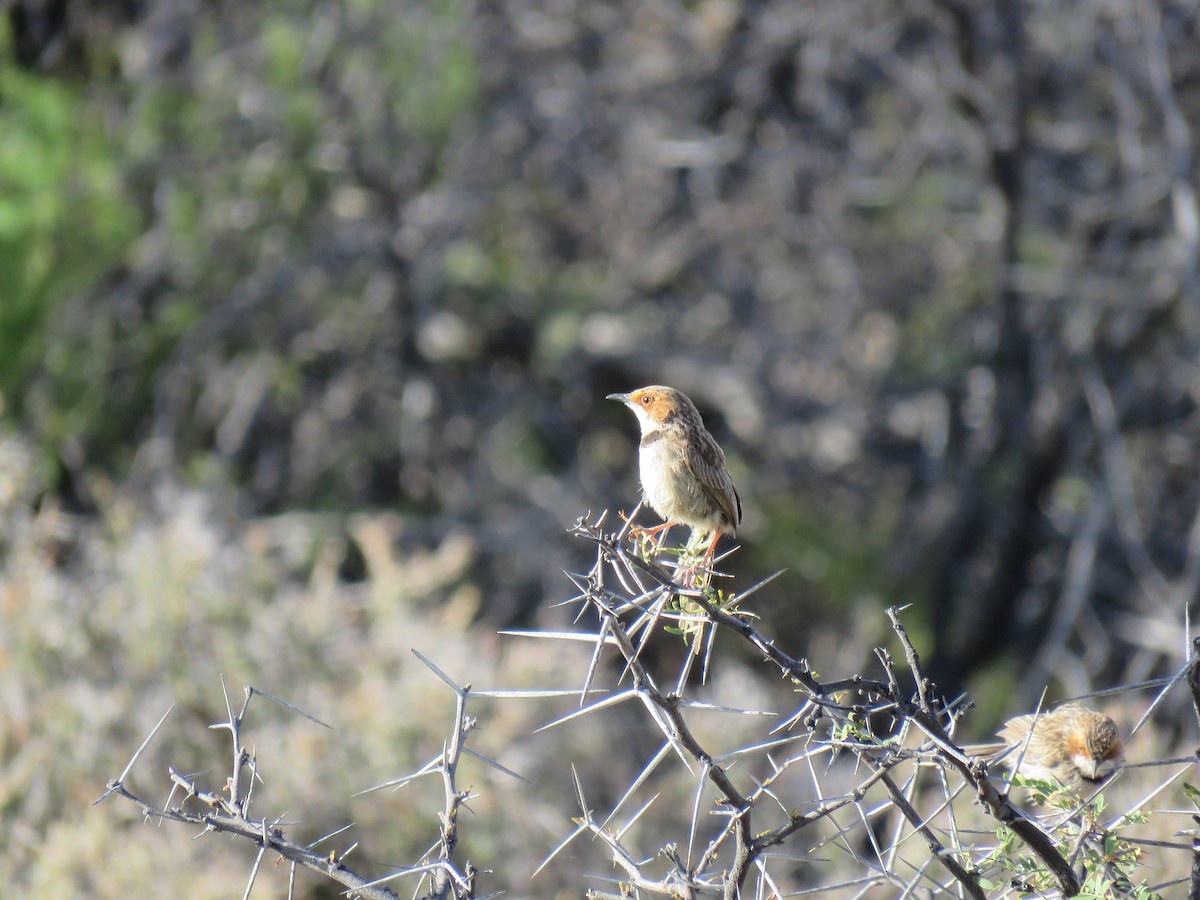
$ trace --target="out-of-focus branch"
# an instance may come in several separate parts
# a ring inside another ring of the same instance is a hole
[[[1179,288],[1194,307],[1197,297],[1196,271],[1200,260],[1200,206],[1193,183],[1194,153],[1191,131],[1176,97],[1170,71],[1170,58],[1159,5],[1148,2],[1139,2],[1136,14],[1143,26],[1146,49],[1145,58],[1151,91],[1162,113],[1164,124],[1164,141],[1171,179],[1171,208],[1176,231],[1182,252],[1177,275]],[[1194,324],[1196,319],[1193,307],[1191,318]]]
[[[1132,475],[1113,399],[1098,369],[1092,365],[1084,372],[1084,391],[1100,445],[1106,483],[1113,501],[1115,522],[1122,546],[1132,569],[1136,572],[1143,591],[1159,606],[1167,603],[1171,593],[1169,584],[1152,559],[1146,546],[1144,530],[1137,508]]]

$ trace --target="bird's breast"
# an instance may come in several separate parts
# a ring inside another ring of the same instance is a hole
[[[647,434],[642,442],[639,453],[640,478],[644,495],[651,507],[664,519],[677,521],[697,528],[708,529],[716,526],[720,513],[686,464],[686,445],[664,430]]]

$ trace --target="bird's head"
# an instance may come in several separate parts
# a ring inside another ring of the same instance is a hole
[[[626,394],[616,393],[608,395],[607,399],[621,402],[633,410],[638,419],[643,435],[651,432],[673,419],[692,415],[699,421],[699,415],[691,401],[682,392],[667,386],[653,385],[638,389]]]
[[[1091,781],[1101,781],[1124,763],[1124,746],[1117,727],[1110,717],[1088,710],[1079,716],[1067,735],[1068,749],[1071,759],[1079,769],[1083,777]]]

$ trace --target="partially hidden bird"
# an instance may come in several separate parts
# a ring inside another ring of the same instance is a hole
[[[721,534],[734,534],[742,519],[741,501],[728,470],[724,453],[706,427],[695,405],[683,392],[668,386],[651,385],[626,393],[609,394],[606,399],[622,402],[635,413],[641,430],[639,457],[640,480],[645,500],[665,522],[653,532],[677,523],[690,526],[696,533],[713,534],[703,560],[705,565],[710,562]]]
[[[1055,780],[1068,788],[1077,788],[1084,782],[1099,783],[1124,764],[1124,744],[1117,726],[1111,717],[1073,702],[1039,715],[1023,715],[1010,719],[997,733],[1005,744],[997,749],[994,744],[989,755],[994,759],[1003,758],[1011,770],[1015,766],[1019,774],[1041,780]]]

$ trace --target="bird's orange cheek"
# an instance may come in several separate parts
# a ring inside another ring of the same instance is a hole
[[[1087,746],[1084,736],[1075,731],[1067,733],[1066,740],[1066,748],[1068,756],[1073,759],[1082,758],[1091,760],[1093,757]]]

